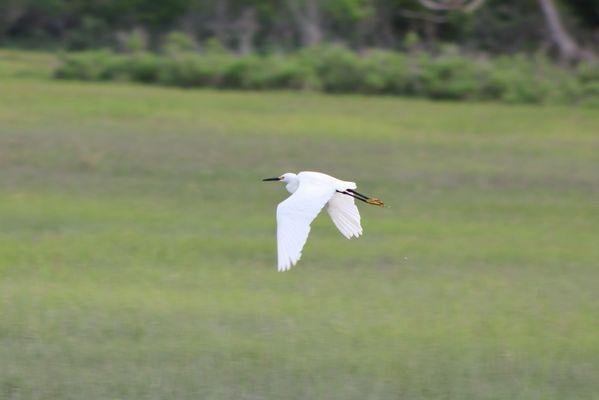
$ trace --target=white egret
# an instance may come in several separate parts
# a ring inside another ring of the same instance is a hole
[[[278,181],[286,183],[286,188],[292,195],[278,205],[276,214],[277,226],[278,271],[286,271],[298,262],[310,231],[310,225],[325,205],[330,216],[337,228],[346,238],[359,237],[362,233],[359,212],[353,200],[357,199],[369,204],[384,207],[383,202],[376,198],[372,198],[354,191],[357,187],[355,182],[343,181],[323,173],[306,171],[297,174],[286,173],[278,177],[262,179],[265,181]]]

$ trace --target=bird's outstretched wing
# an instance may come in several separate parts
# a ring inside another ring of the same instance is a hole
[[[360,221],[361,219],[358,209],[355,204],[353,197],[336,192],[328,202],[327,206],[327,210],[331,218],[338,229],[347,238],[358,237],[363,233]]]
[[[287,270],[298,262],[310,231],[310,225],[323,207],[331,198],[335,192],[335,188],[330,185],[309,181],[302,181],[296,191],[288,198],[279,204],[277,208],[277,236],[278,258],[278,270],[283,271]]]

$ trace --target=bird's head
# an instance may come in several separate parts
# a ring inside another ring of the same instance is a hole
[[[278,177],[268,178],[263,179],[263,181],[274,181],[285,182],[286,184],[286,189],[291,193],[295,192],[297,189],[299,185],[299,180],[296,174],[292,173],[286,173]]]
[[[286,173],[282,175],[277,177],[263,179],[262,181],[278,181],[287,183],[291,183],[291,182],[296,180],[297,179],[297,175],[293,173]]]

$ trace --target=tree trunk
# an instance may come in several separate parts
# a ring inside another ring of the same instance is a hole
[[[376,42],[379,46],[390,48],[394,47],[396,43],[396,38],[394,32],[392,20],[393,14],[387,7],[381,6],[376,8],[376,14],[373,22],[374,26],[371,28],[374,33]]]
[[[248,8],[243,11],[241,16],[235,25],[237,29],[239,37],[239,44],[238,48],[240,54],[248,54],[252,52],[253,48],[254,37],[258,29],[258,25],[255,8]]]
[[[551,38],[557,47],[559,52],[559,56],[562,63],[566,64],[583,59],[588,59],[593,58],[592,54],[580,47],[566,30],[561,21],[555,4],[553,0],[538,0],[544,15]]]
[[[323,36],[321,25],[320,6],[320,0],[304,0],[303,3],[305,7],[303,10],[300,10],[297,0],[288,0],[287,5],[298,28],[302,45],[307,46],[318,44],[322,42]]]
[[[318,44],[322,42],[322,32],[319,25],[313,21],[305,20],[302,22],[301,33],[301,41],[304,46],[308,46]]]
[[[483,4],[486,0],[419,0],[420,4],[429,9],[439,11],[445,11],[458,10],[466,12],[473,12]]]
[[[215,35],[221,44],[226,45],[228,41],[228,30],[229,26],[228,15],[228,0],[217,0],[216,2],[215,17],[212,26]]]
[[[319,0],[306,0],[306,14],[303,23],[302,33],[303,41],[305,45],[310,45],[319,44],[322,40],[322,32],[320,24],[321,23],[320,19]]]

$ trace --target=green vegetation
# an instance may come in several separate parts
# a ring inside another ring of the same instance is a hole
[[[599,392],[599,305],[597,298],[599,243],[599,116],[595,110],[552,106],[515,106],[283,92],[194,91],[120,83],[73,82],[44,79],[31,66],[42,55],[1,52],[0,57],[0,357],[0,398],[13,399],[372,399],[591,399]],[[366,236],[350,243],[341,236],[324,213],[316,220],[301,263],[287,273],[276,273],[274,205],[288,195],[281,186],[259,182],[262,177],[303,169],[321,170],[359,183],[360,191],[381,197],[390,208],[361,207]]]
[[[141,51],[120,54],[109,51],[93,51],[63,55],[61,64],[56,71],[56,76],[65,79],[100,80],[121,80],[187,87],[205,87],[259,90],[270,89],[320,90],[333,93],[348,93],[383,94],[457,100],[498,100],[510,103],[548,103],[581,104],[599,106],[599,65],[582,64],[573,72],[559,68],[543,57],[507,56],[492,60],[479,60],[459,54],[455,48],[449,47],[439,55],[434,57],[420,52],[405,53],[377,50],[361,55],[339,46],[323,46],[308,48],[296,53],[261,56],[254,55],[240,56],[229,53],[220,48],[202,53],[181,46],[178,35],[167,41],[163,52],[158,54]]]
[[[274,1],[270,0],[117,0],[60,1],[53,0],[6,0],[0,3],[0,44],[27,46],[38,48],[59,47],[78,50],[120,45],[123,32],[134,30],[145,33],[144,37],[154,47],[172,30],[184,30],[200,42],[214,37],[229,48],[243,51],[277,49],[291,49],[328,41],[342,42],[354,48],[375,47],[401,49],[406,37],[421,36],[425,46],[431,48],[441,43],[455,43],[471,50],[502,54],[521,52],[549,51],[555,55],[558,51],[541,3],[551,3],[563,21],[563,26],[573,33],[572,40],[590,45],[597,42],[594,35],[599,24],[599,8],[594,0],[477,0],[480,6],[471,12],[461,10],[445,11],[434,11],[425,5],[436,1],[438,5],[475,3],[469,0],[325,0]]]

